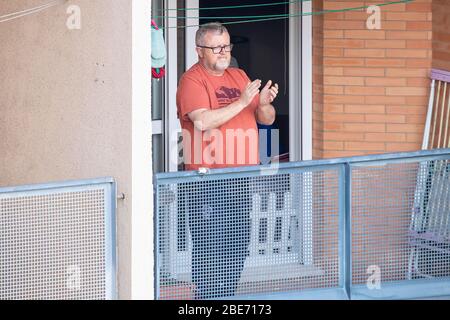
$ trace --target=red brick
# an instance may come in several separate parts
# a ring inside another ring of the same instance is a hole
[[[343,68],[343,75],[348,76],[356,76],[373,77],[377,77],[384,76],[385,72],[385,68],[364,68],[354,67],[352,68]],[[367,77],[366,80],[367,82]]]
[[[389,114],[404,114],[421,115],[425,115],[427,111],[427,106],[419,106],[421,107],[415,106],[410,106],[402,105],[400,106],[386,106],[386,113]]]
[[[359,123],[364,122],[364,115],[358,114],[343,114],[329,113],[325,113],[323,116],[324,121],[335,122],[355,123]]]
[[[329,150],[343,150],[344,148],[344,143],[339,141],[329,141],[325,140],[323,143],[323,145],[324,149]]]
[[[324,140],[333,141],[364,141],[365,139],[364,134],[362,133],[350,133],[330,132],[324,132],[323,137]]]
[[[428,40],[407,40],[406,43],[406,47],[409,49],[431,49],[432,47],[432,42]]]
[[[335,58],[329,57],[331,58],[324,58],[323,61],[324,66],[344,66],[348,67],[350,66],[361,67],[365,65],[365,63],[364,59],[360,58]]]
[[[338,39],[325,39],[324,42],[324,47],[328,47],[347,48],[364,48],[365,44],[364,40],[358,40]]]
[[[375,115],[367,114],[366,116],[365,114],[366,122],[371,123],[406,123],[406,117],[403,115]]]
[[[423,132],[424,125],[414,124],[386,124],[386,132],[408,133],[419,133]]]
[[[337,95],[325,95],[324,98],[324,103],[341,104],[363,104],[365,100],[365,96],[349,96],[341,95],[343,96]]]
[[[406,4],[406,8],[408,11],[419,12],[431,12],[431,1],[427,1],[426,3],[421,3],[417,1],[414,2]]]
[[[395,58],[425,58],[429,55],[427,50],[413,49],[387,49],[386,52],[386,57]]]
[[[385,145],[384,143],[374,142],[345,142],[345,149],[348,150],[353,151],[358,150],[363,151],[367,150],[376,151],[384,151],[385,149]]]
[[[409,133],[407,134],[406,135],[406,140],[407,142],[420,143],[420,145],[423,141],[423,134]]]
[[[427,88],[419,87],[390,87],[386,88],[386,95],[391,96],[423,96],[427,94],[428,93],[428,89]]]
[[[328,131],[341,131],[343,128],[343,123],[335,123],[325,122],[324,125],[323,130]]]
[[[344,105],[340,104],[328,104],[324,106],[324,110],[322,110],[326,113],[342,113],[344,109]]]
[[[424,31],[431,30],[432,28],[432,22],[428,21],[408,21],[406,24],[406,29],[409,30],[417,30]]]
[[[324,48],[323,51],[323,56],[326,57],[342,57],[344,54],[344,49],[340,48]]]
[[[417,151],[421,150],[421,144],[419,143],[409,143],[404,142],[400,143],[386,143],[386,151],[389,152],[400,152]]]
[[[327,76],[325,77],[324,78],[324,84],[329,85],[342,85],[353,86],[364,85],[364,78],[360,77],[345,77],[331,76]]]
[[[426,118],[425,116],[421,115],[407,115],[406,118],[406,123],[415,124],[425,124]]]
[[[429,97],[428,95],[423,95],[425,96],[407,96],[406,99],[406,104],[410,106],[426,106],[428,105]]]
[[[429,70],[424,68],[415,69],[411,68],[387,68],[386,71],[386,76],[389,77],[427,77],[429,73]]]
[[[414,40],[425,40],[430,38],[430,32],[426,31],[386,31],[386,39],[395,40],[405,40],[409,39]]]
[[[407,82],[405,78],[388,78],[375,77],[371,78],[366,78],[365,82],[367,86],[379,86],[381,87],[406,86]]]
[[[406,103],[406,101],[405,97],[399,96],[366,96],[365,99],[365,103],[368,104],[373,104],[377,105],[382,104],[397,105]]]
[[[383,49],[392,48],[398,48],[396,49],[406,48],[406,41],[404,40],[365,40],[365,47],[368,48],[379,48]]]
[[[363,5],[362,1],[341,0],[339,1],[324,1],[323,4],[323,10],[338,10],[345,9],[353,7],[358,7]]]
[[[382,142],[405,142],[406,140],[406,134],[402,133],[366,133],[365,136],[365,141]]]
[[[324,90],[322,91],[326,94],[343,94],[344,92],[344,87],[342,86],[325,86]]]
[[[345,30],[344,33],[344,37],[348,39],[385,39],[386,37],[386,32],[382,30]]]
[[[359,29],[362,30],[366,28],[366,24],[365,21],[360,21],[334,20],[336,21],[326,19],[324,22],[324,28],[327,29],[334,29],[351,30],[355,30]]]
[[[323,70],[323,74],[325,75],[336,76],[340,76],[344,75],[343,73],[344,69],[341,67],[324,67]]]
[[[367,123],[363,124],[345,123],[344,126],[344,131],[347,132],[364,132],[362,133],[369,132],[386,132],[386,125],[384,124],[369,124]]]
[[[365,66],[370,67],[403,67],[407,64],[406,63],[404,59],[389,59],[387,58],[381,59],[367,58],[365,61]]]
[[[348,86],[346,87],[345,88],[345,94],[350,95],[381,95],[379,96],[385,95],[385,88],[383,87],[374,87],[358,86],[354,86],[352,87]]]
[[[382,21],[381,26],[383,30],[398,30],[402,31],[403,30],[407,30],[407,26],[406,22],[402,21]]]
[[[431,68],[432,61],[430,60],[432,59],[407,59],[406,63],[406,67],[409,68]]]
[[[407,81],[407,86],[410,87],[420,87],[427,88],[427,94],[429,91],[428,87],[429,88],[431,81],[429,78],[408,78]]]
[[[352,113],[371,114],[381,114],[385,113],[385,106],[383,105],[367,105],[363,104],[365,105],[345,105],[344,110],[347,113]]]
[[[417,12],[387,12],[386,14],[386,18],[387,20],[408,21],[427,21],[428,17],[427,13]]]
[[[323,154],[323,158],[329,158],[327,159],[333,158],[350,157],[355,156],[359,154],[362,154],[355,151],[324,151]]]
[[[385,50],[383,49],[345,49],[344,52],[344,56],[347,57],[355,57],[374,58],[382,58],[386,56]]]
[[[344,32],[341,30],[327,30],[326,34],[325,32],[323,38],[325,39],[340,39],[344,38]]]

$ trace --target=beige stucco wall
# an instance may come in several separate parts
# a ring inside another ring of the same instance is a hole
[[[118,192],[130,195],[131,187],[131,0],[71,0],[66,3],[36,14],[0,24],[0,186],[10,186],[76,179],[86,179],[111,175],[118,183]],[[124,201],[119,201],[117,214],[118,232],[118,246],[119,297],[127,299],[130,295],[131,204],[129,195]],[[0,0],[0,15],[33,7],[47,2],[42,0]],[[81,10],[81,30],[69,30],[66,26],[67,15],[66,10],[70,4],[77,4]]]

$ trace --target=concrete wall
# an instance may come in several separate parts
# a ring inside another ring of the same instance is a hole
[[[450,2],[447,0],[433,0],[433,68],[436,68],[445,70],[450,71]]]
[[[131,189],[131,40],[131,0],[78,0],[47,9],[42,12],[0,24],[0,73],[2,81],[0,89],[0,186],[9,186],[75,179],[85,179],[104,176],[112,176],[118,181],[118,191],[129,196],[123,201],[118,202],[118,216],[119,298],[131,297],[130,281],[131,213],[130,197]],[[0,0],[0,15],[22,10],[42,4],[40,0]],[[81,10],[81,30],[70,30],[65,26],[69,15],[65,11],[70,4],[77,4]]]

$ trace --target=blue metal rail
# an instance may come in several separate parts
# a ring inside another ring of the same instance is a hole
[[[276,164],[260,166],[210,170],[202,173],[196,172],[161,173],[155,175],[155,261],[156,297],[160,299],[224,299],[228,298],[261,299],[401,299],[450,295],[450,149],[436,150]]]

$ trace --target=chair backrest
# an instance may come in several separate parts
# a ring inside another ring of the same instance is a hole
[[[449,124],[450,120],[450,72],[448,71],[433,69],[431,72],[431,76],[432,82],[428,109],[424,134],[422,149],[449,148],[450,146]]]

